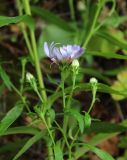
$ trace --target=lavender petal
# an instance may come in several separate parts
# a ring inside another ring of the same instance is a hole
[[[50,57],[50,53],[49,49],[48,44],[47,42],[44,42],[44,48],[45,54],[49,57]]]

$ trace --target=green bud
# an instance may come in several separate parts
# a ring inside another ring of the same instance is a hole
[[[28,72],[26,75],[27,82],[28,80],[29,82],[34,80],[34,76],[30,73]]]
[[[79,11],[85,11],[86,7],[83,1],[81,0],[79,2],[78,0],[77,7]]]
[[[29,72],[26,74],[26,78],[27,80],[30,84],[32,88],[36,91],[37,90],[37,86],[35,77],[30,73]]]
[[[94,85],[95,85],[99,82],[98,81],[96,78],[92,77],[91,79],[90,77],[90,83]]]
[[[79,67],[79,61],[76,59],[75,58],[72,62],[72,64],[71,64],[73,68],[78,69]]]

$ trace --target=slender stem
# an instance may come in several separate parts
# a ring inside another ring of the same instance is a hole
[[[48,146],[48,154],[49,160],[54,160],[54,155],[53,151],[52,146]],[[51,120],[49,116],[47,118],[47,126],[49,127],[49,131],[51,127],[52,127],[51,122]],[[50,136],[52,136],[51,140],[52,140],[53,145],[55,145],[54,138],[52,134],[52,132]]]
[[[69,144],[68,140],[64,131],[57,122],[56,120],[55,122],[56,124],[59,129],[63,135],[66,145],[68,149],[69,156],[69,160],[73,160],[72,159],[71,146]]]
[[[24,37],[27,47],[32,58],[34,60],[37,74],[40,87],[42,89],[44,88],[43,78],[41,72],[39,61],[37,50],[36,42],[34,32],[33,30],[30,30],[30,35],[32,46],[32,48],[25,28],[25,24],[23,23],[21,23],[21,27]],[[29,4],[29,0],[23,0],[23,2],[26,14],[31,15],[30,5]],[[49,160],[54,160],[53,155],[53,151],[51,147],[49,145],[48,150]],[[51,126],[50,120],[48,117],[47,122],[48,123],[45,123],[47,127],[47,129],[48,131],[53,142],[52,132],[51,134],[49,131],[50,131],[48,127],[49,126]],[[23,14],[22,11],[20,0],[17,0],[17,4],[19,12],[19,15],[22,15]],[[42,96],[44,101],[48,100],[47,99],[46,93],[45,90],[43,90],[41,92],[41,96]],[[40,94],[37,95],[40,97]],[[41,98],[40,98],[41,100],[43,99]],[[28,106],[27,108],[29,109]]]
[[[73,93],[75,86],[76,75],[73,71],[73,82],[72,87],[68,100],[66,108],[67,110],[70,109],[71,105],[71,101]],[[68,120],[69,118],[66,114],[64,117],[64,121],[63,128],[66,135],[66,133],[68,124]]]
[[[87,45],[93,34],[95,26],[96,26],[97,19],[99,15],[101,8],[101,7],[98,3],[98,7],[95,14],[94,18],[92,22],[92,24],[90,28],[90,30],[87,37],[86,38],[85,42],[84,42],[83,46],[85,49]]]
[[[21,60],[22,67],[22,71],[21,82],[21,86],[20,90],[21,94],[23,94],[23,90],[25,78],[25,72],[26,62],[27,64],[26,59],[22,59],[24,60]]]
[[[50,137],[53,145],[55,146],[55,144],[54,139],[50,130],[51,125],[50,125],[47,123],[45,118],[39,115],[42,120],[44,123],[46,127]],[[48,159],[50,160],[54,160],[54,156],[53,151],[51,144],[46,146],[48,146]],[[51,124],[51,123],[50,122],[50,124]],[[47,142],[47,144],[48,144],[48,143]]]
[[[91,113],[89,112],[91,111],[96,100],[96,93],[97,89],[93,87],[92,94],[92,100],[91,104],[87,113]]]
[[[26,31],[26,28],[24,23],[20,23],[21,28],[25,41],[29,52],[32,59],[33,60],[34,60],[32,48],[29,40],[28,35]],[[20,0],[16,0],[18,10],[19,14],[19,15],[23,15],[21,4]]]
[[[73,0],[69,0],[69,4],[71,16],[71,18],[74,22],[75,18],[74,5],[74,1]]]
[[[58,128],[61,132],[63,135],[63,137],[68,148],[69,150],[70,146],[65,133],[63,129],[64,128],[61,128],[59,124],[58,124],[56,120],[55,122]]]
[[[30,29],[30,34],[31,42],[33,50],[34,59],[35,65],[36,70],[39,83],[39,85],[41,89],[41,95],[43,99],[44,103],[45,102],[47,101],[47,97],[46,92],[44,89],[45,88],[43,80],[43,75],[42,75],[40,66],[38,54],[36,42],[34,31],[35,30]],[[26,14],[31,15],[30,2],[29,0],[22,0],[23,2]],[[51,133],[49,128],[51,128],[51,121],[49,116],[45,121],[47,126],[47,129],[50,135],[52,143],[54,143],[53,140],[53,138],[52,133]],[[51,146],[49,146],[48,149],[48,156],[49,160],[54,160],[54,157],[50,155],[53,155],[53,150]],[[46,121],[47,119],[47,123]]]
[[[73,82],[71,92],[68,100],[67,107],[68,108],[70,108],[72,96],[73,96],[73,92],[75,88],[76,75],[73,71]]]
[[[62,89],[62,93],[63,101],[63,108],[65,109],[66,106],[65,101],[65,89],[64,85],[65,81],[63,75],[61,75],[62,79],[61,85]]]
[[[35,30],[30,29],[30,35],[33,51],[34,56],[35,66],[36,70],[39,83],[41,90],[41,94],[43,98],[44,102],[45,101],[47,100],[47,96],[45,91],[44,88],[45,88],[44,85],[43,79],[40,67],[39,59],[38,54],[36,42],[34,31]],[[26,14],[31,15],[30,4],[29,5],[29,0],[23,0],[23,2]]]
[[[73,139],[71,144],[71,148],[72,148],[75,141],[76,140],[79,133],[79,129],[78,129]]]
[[[35,91],[40,99],[43,104],[43,100],[42,97],[39,92],[37,88]]]
[[[69,149],[69,160],[72,160],[72,156],[71,147]]]
[[[76,75],[74,71],[73,73],[72,80],[73,82],[72,87],[68,100],[66,108],[66,110],[70,109],[71,105],[71,101],[73,94],[73,92],[75,87]],[[63,129],[65,134],[66,134],[68,125],[69,118],[68,115],[65,114],[64,116],[63,125]],[[64,148],[65,143],[63,142],[62,148]]]
[[[40,66],[38,55],[36,43],[34,32],[32,30],[30,31],[32,46],[33,44],[34,55],[35,61],[35,65],[38,78],[39,83],[41,90],[41,94],[43,98],[44,102],[45,101],[47,100],[47,96],[45,91],[44,88],[45,88],[42,75],[41,71]]]
[[[28,105],[27,104],[24,98],[18,89],[12,84],[12,87],[15,92],[19,95],[23,103],[24,105],[25,103],[25,106],[29,113],[30,112],[31,112]]]
[[[49,134],[52,141],[53,145],[55,145],[55,143],[51,132],[49,128],[49,126],[46,121],[44,117],[43,119],[42,119],[47,129]]]

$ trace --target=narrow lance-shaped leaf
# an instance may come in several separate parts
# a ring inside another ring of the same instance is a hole
[[[8,135],[17,134],[29,134],[34,135],[38,133],[39,131],[39,129],[31,127],[25,126],[22,126],[18,127],[8,128],[5,132],[0,134],[0,136]]]
[[[101,158],[101,160],[115,160],[111,155],[104,151],[96,147],[92,147],[91,151],[95,153],[97,156]]]
[[[89,113],[85,113],[84,120],[85,125],[85,129],[88,129],[90,127],[91,123],[91,115],[90,117]]]
[[[11,82],[10,78],[1,66],[0,67],[0,77],[2,78],[3,82],[8,89],[11,90],[12,83]]]
[[[9,111],[3,119],[1,120],[0,125],[0,135],[1,135],[10,127],[13,122],[15,122],[15,120],[19,117],[23,110],[23,104],[22,103],[18,103],[10,110]]]
[[[19,157],[24,153],[35,143],[43,137],[43,136],[42,132],[40,132],[38,133],[27,141],[26,143],[19,151],[13,159],[14,160],[18,160]]]
[[[86,143],[91,146],[95,146],[108,139],[116,135],[117,135],[122,132],[126,130],[127,124],[127,120],[125,120],[121,123],[119,124],[123,126],[121,127],[125,127],[125,130],[121,129],[123,130],[120,129],[115,131],[117,132],[114,133],[110,132],[112,133],[107,133],[103,132],[105,133],[100,133],[96,135],[88,142]],[[91,149],[87,146],[86,148],[86,145],[83,144],[83,147],[79,147],[75,152],[74,154],[76,159],[77,159],[83,155]],[[105,124],[102,125],[105,126]],[[101,127],[100,128],[101,130]],[[110,128],[111,130],[111,127]],[[95,129],[96,131],[96,128]]]
[[[127,46],[126,43],[122,42],[110,34],[106,32],[102,31],[98,31],[100,32],[97,32],[97,35],[107,40],[113,44],[114,44],[118,46],[122,49],[123,49],[127,50]]]
[[[79,128],[81,133],[83,133],[84,129],[84,120],[82,115],[75,109],[70,109],[69,112],[78,122]]]
[[[67,31],[74,31],[76,30],[65,21],[63,19],[56,15],[43,8],[32,6],[31,8],[33,13],[38,15],[42,17],[43,19],[52,24],[54,24]]]
[[[63,160],[63,155],[62,151],[59,140],[55,145],[54,148],[55,160]]]
[[[34,21],[31,16],[27,15],[21,15],[23,16],[10,17],[4,16],[0,16],[0,27],[1,27],[11,24],[15,24],[21,22],[23,22],[28,25],[28,27],[34,30],[35,26],[35,25]]]
[[[86,55],[90,55],[102,57],[109,59],[120,59],[127,60],[127,56],[126,55],[122,55],[110,52],[106,52],[96,51],[88,51],[87,50]]]

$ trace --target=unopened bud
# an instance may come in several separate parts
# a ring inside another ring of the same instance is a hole
[[[79,11],[84,11],[86,8],[84,2],[81,0],[79,2],[78,0],[77,7]]]
[[[26,75],[26,79],[29,81],[33,80],[34,78],[34,76],[30,73],[28,72]]]
[[[76,59],[75,58],[72,62],[72,67],[76,69],[80,68],[79,67],[79,61]]]
[[[26,78],[29,83],[30,83],[31,87],[35,90],[37,90],[37,86],[35,77],[30,73],[29,72],[26,74]]]
[[[95,78],[94,77],[90,78],[90,83],[93,84],[97,84],[98,82],[99,81]]]

